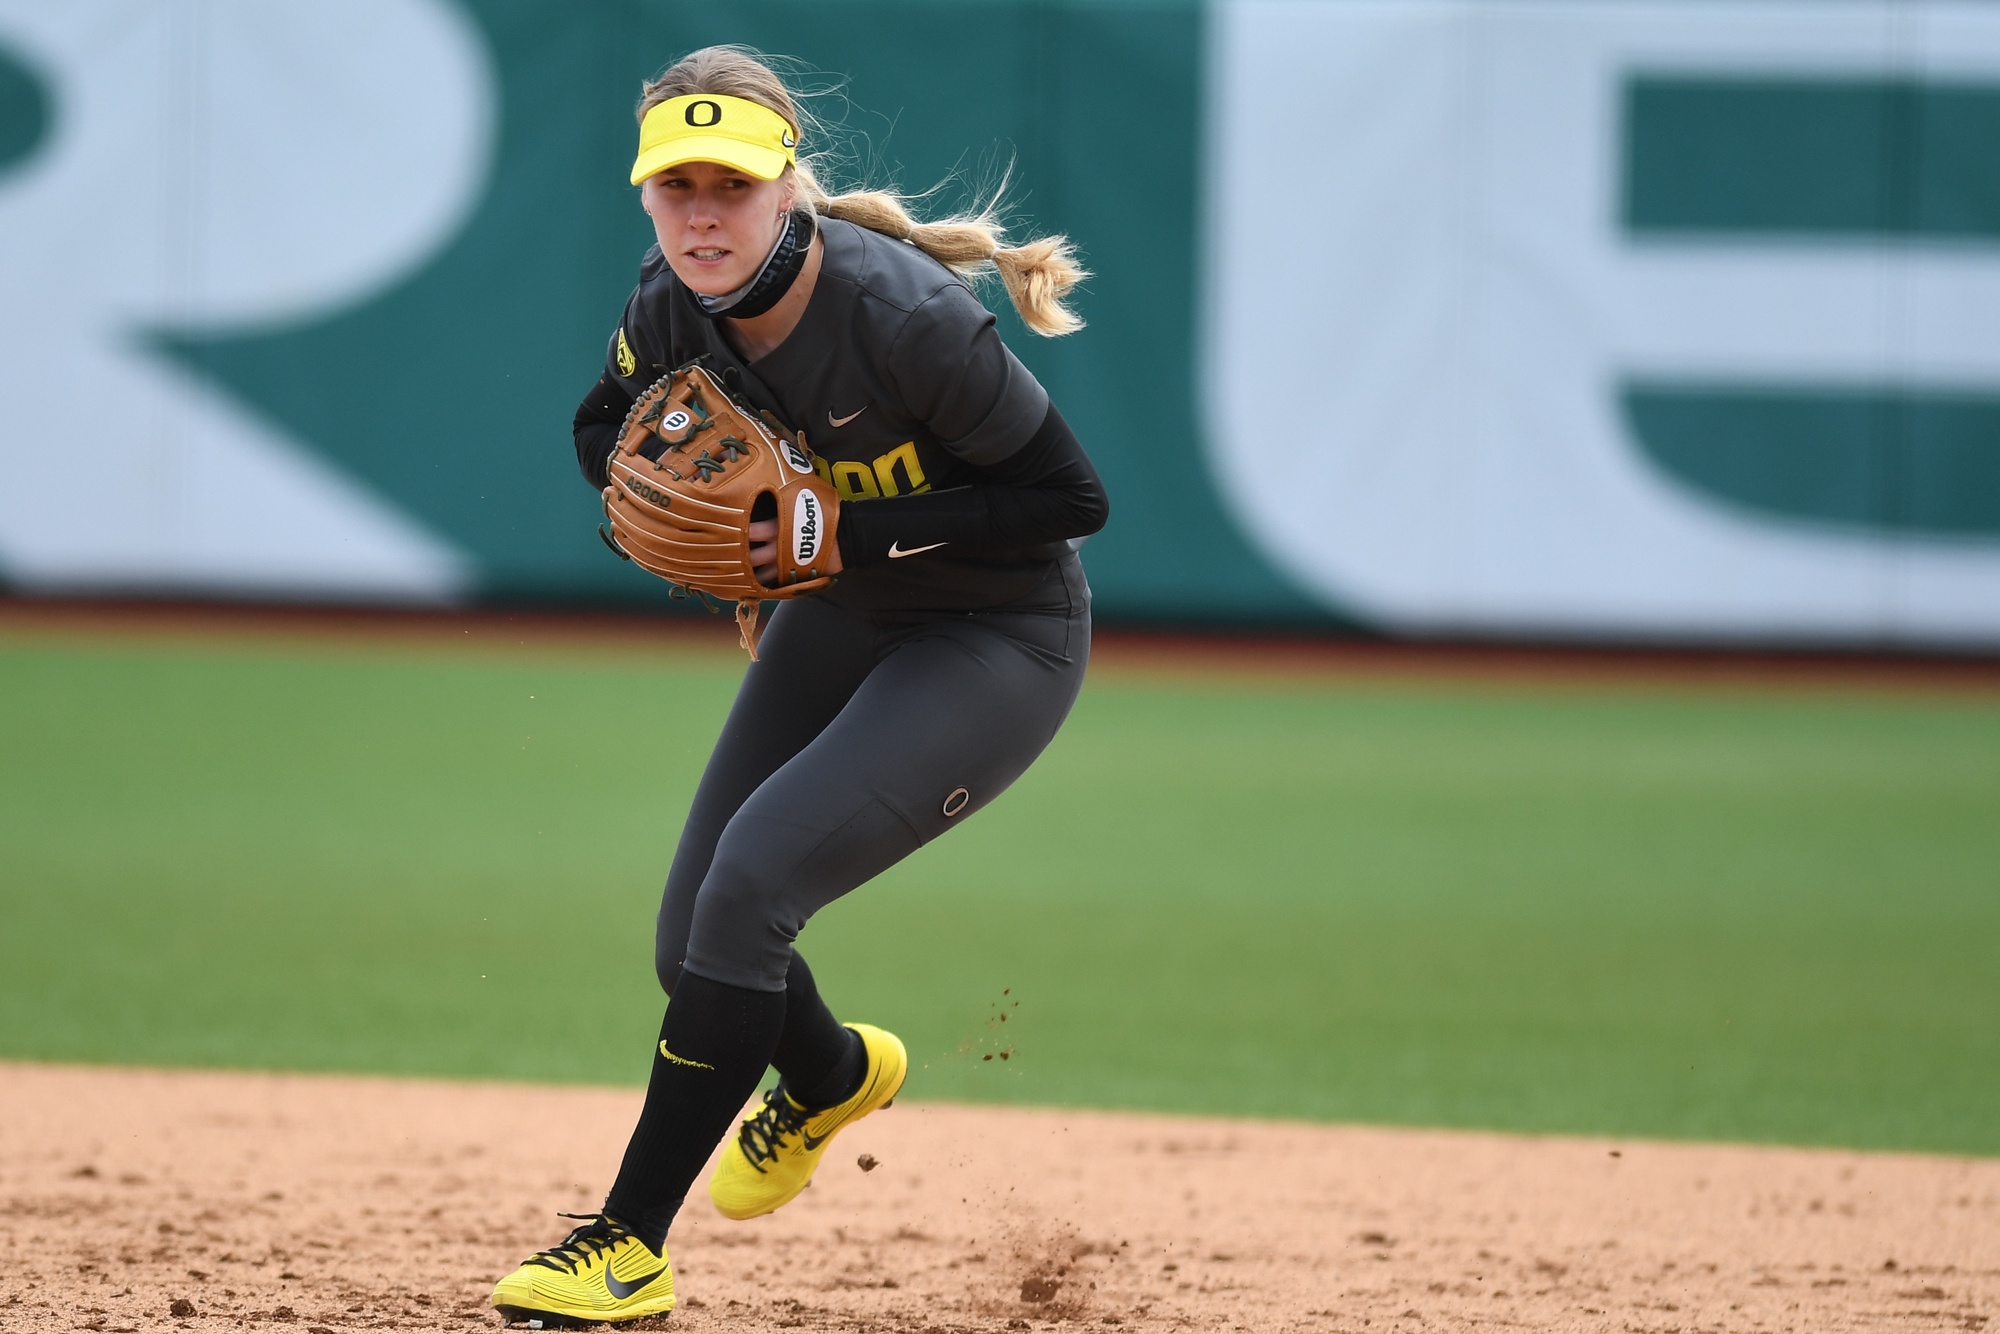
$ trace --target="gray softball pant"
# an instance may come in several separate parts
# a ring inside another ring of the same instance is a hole
[[[711,980],[752,990],[783,992],[795,938],[812,914],[976,813],[1018,778],[1051,741],[1075,702],[1085,672],[1090,637],[1089,592],[1075,558],[1060,562],[1039,609],[959,613],[867,612],[844,606],[831,596],[785,602],[774,612],[697,790],[667,881],[656,934],[656,966],[663,987],[671,994],[683,968]]]

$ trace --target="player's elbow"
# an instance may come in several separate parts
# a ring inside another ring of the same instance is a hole
[[[1101,481],[1093,473],[1090,486],[1078,497],[1075,509],[1076,530],[1071,537],[1088,537],[1102,530],[1107,524],[1110,514],[1109,499]]]

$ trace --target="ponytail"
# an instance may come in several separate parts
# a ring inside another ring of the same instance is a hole
[[[980,211],[922,223],[911,214],[904,197],[891,191],[865,190],[827,196],[807,165],[797,168],[802,197],[815,211],[913,244],[963,279],[974,281],[991,269],[997,272],[1018,314],[1034,333],[1052,337],[1074,332],[1084,324],[1063,300],[1087,276],[1066,236],[1042,237],[1011,248],[1001,245],[1006,230],[997,217],[998,194]]]

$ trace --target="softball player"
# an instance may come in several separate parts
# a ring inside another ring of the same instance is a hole
[[[664,1240],[685,1193],[771,1065],[782,1077],[724,1147],[709,1193],[723,1215],[741,1220],[777,1209],[804,1188],[833,1134],[893,1099],[908,1068],[902,1043],[879,1028],[836,1021],[792,942],[813,913],[975,813],[1018,777],[1053,738],[1075,700],[1088,658],[1090,595],[1074,547],[1107,520],[1100,478],[1044,390],[1007,348],[963,279],[993,264],[1028,326],[1050,336],[1079,326],[1060,298],[1083,275],[1061,237],[1003,249],[991,215],[921,225],[892,193],[825,194],[797,150],[805,122],[779,76],[744,49],[714,46],[685,57],[645,89],[634,181],[658,235],[610,345],[607,370],[577,411],[574,440],[583,474],[600,489],[626,410],[653,380],[701,356],[741,396],[805,433],[842,500],[831,589],[777,606],[702,778],[666,882],[656,941],[657,974],[669,997],[644,1107],[602,1212],[498,1283],[492,1300],[508,1319],[622,1321],[672,1309],[675,1295]],[[775,524],[752,525],[752,542],[773,540]]]

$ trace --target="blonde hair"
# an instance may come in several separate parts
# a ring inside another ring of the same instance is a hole
[[[755,51],[741,46],[717,45],[691,52],[645,85],[638,109],[640,120],[655,105],[674,97],[701,94],[735,96],[759,104],[788,121],[802,147],[795,172],[800,201],[817,212],[911,243],[968,282],[996,272],[1024,323],[1037,334],[1054,337],[1081,329],[1083,322],[1063,300],[1088,275],[1066,236],[1039,237],[1017,246],[1003,246],[1002,200],[1007,182],[990,192],[978,209],[931,222],[919,221],[909,210],[910,197],[893,190],[856,190],[830,195],[821,185],[803,149],[809,133],[820,130],[818,119],[802,108],[783,78]]]

